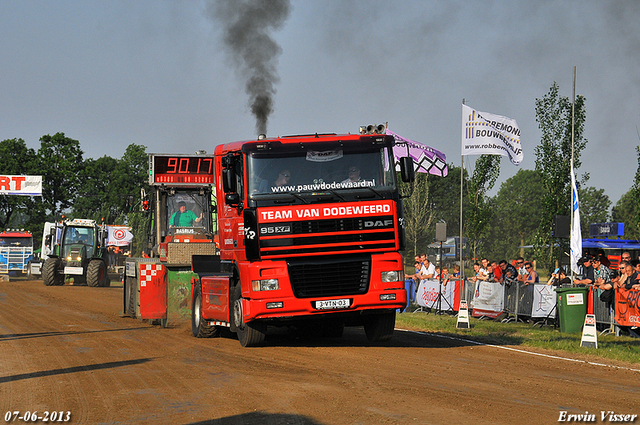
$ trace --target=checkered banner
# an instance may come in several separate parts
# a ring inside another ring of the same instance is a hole
[[[163,271],[163,264],[144,263],[140,263],[140,286],[145,287],[148,282],[151,282],[153,278]]]

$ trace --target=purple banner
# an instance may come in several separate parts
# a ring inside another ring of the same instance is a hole
[[[402,137],[387,129],[386,134],[391,135],[395,138],[396,144],[393,149],[395,160],[395,169],[399,172],[399,158],[408,156],[412,158],[414,162],[416,172],[426,173],[442,177],[446,177],[448,173],[448,167],[446,163],[446,157],[444,153],[425,145]]]

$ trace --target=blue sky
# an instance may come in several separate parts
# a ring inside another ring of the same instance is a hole
[[[614,204],[631,186],[638,165],[634,147],[640,145],[640,28],[640,2],[600,0],[496,1],[310,1],[292,0],[288,20],[272,35],[282,49],[277,64],[275,107],[267,125],[269,136],[316,132],[356,132],[359,125],[386,122],[397,134],[426,144],[446,153],[448,162],[460,165],[461,104],[463,97],[471,108],[516,119],[521,129],[524,160],[519,168],[534,169],[534,149],[542,136],[535,119],[535,99],[545,95],[555,80],[563,96],[571,96],[573,66],[577,66],[577,93],[586,96],[587,114],[585,136],[589,141],[578,173],[590,173],[589,185],[604,189]],[[23,138],[29,147],[38,148],[40,136],[60,132],[80,141],[86,157],[121,157],[129,143],[146,145],[148,152],[191,153],[201,148],[211,152],[218,143],[254,138],[255,120],[249,109],[242,78],[238,76],[223,45],[220,19],[212,19],[208,1],[121,0],[96,1],[0,0],[0,139]],[[499,184],[519,170],[503,157]],[[473,167],[474,157],[465,157],[465,164]]]

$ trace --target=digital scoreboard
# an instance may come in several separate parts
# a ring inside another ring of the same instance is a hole
[[[176,155],[150,154],[149,160],[150,164],[149,185],[156,185],[179,186],[202,185],[214,184],[214,160],[213,156],[198,155]]]

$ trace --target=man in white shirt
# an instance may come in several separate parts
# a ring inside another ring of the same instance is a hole
[[[431,279],[434,277],[435,273],[435,265],[428,260],[429,259],[425,257],[425,258],[419,273],[416,275],[420,280]]]

